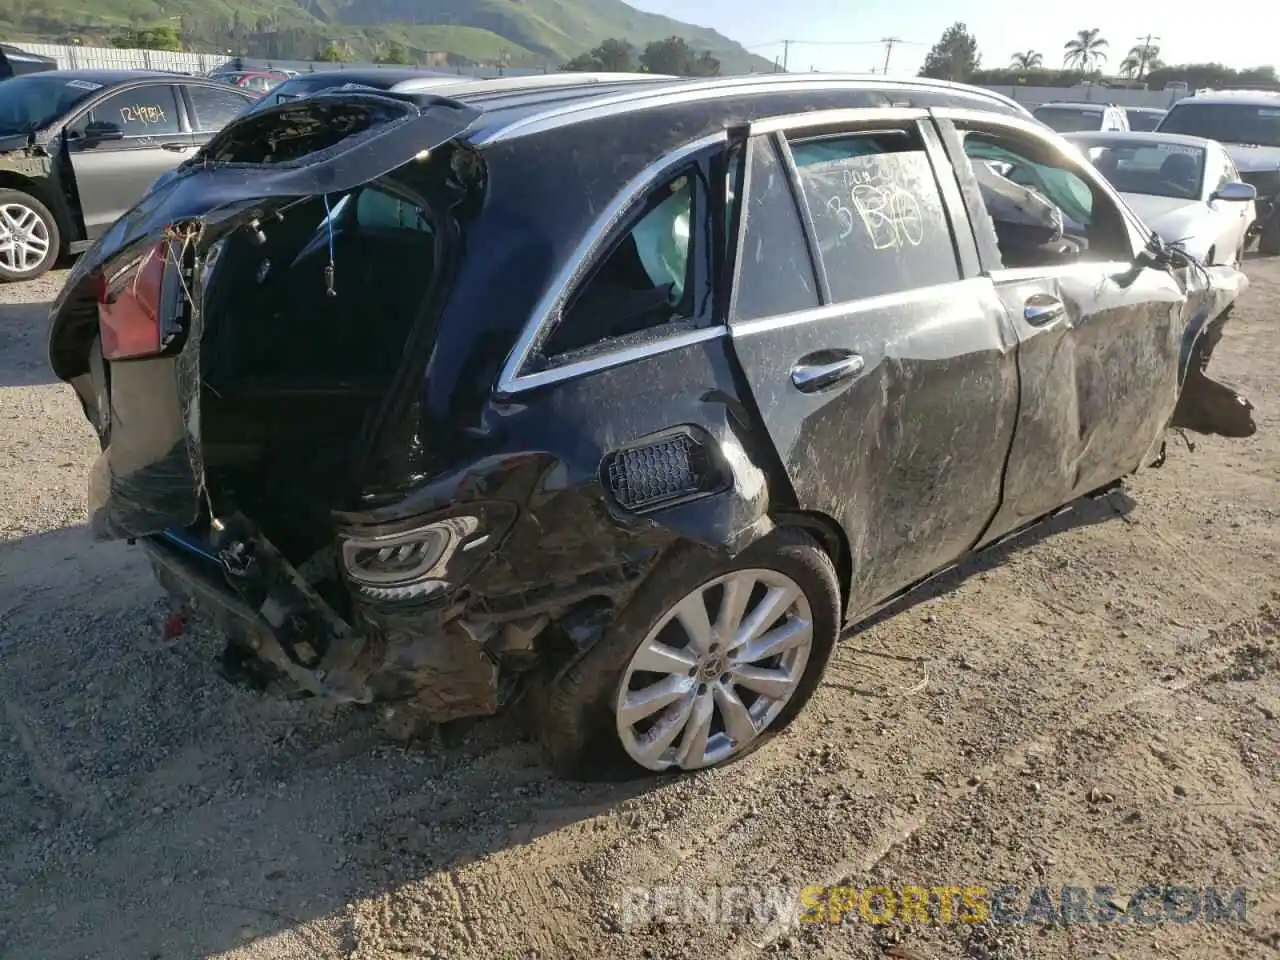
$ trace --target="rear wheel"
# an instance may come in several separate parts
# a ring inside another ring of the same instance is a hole
[[[37,199],[23,192],[10,189],[0,189],[0,281],[11,282],[32,279],[45,273],[53,266],[59,254],[61,239],[56,220],[48,209]]]
[[[677,550],[652,574],[604,635],[540,700],[539,732],[548,758],[561,774],[590,780],[703,769],[742,757],[767,742],[799,713],[818,684],[839,631],[840,593],[834,568],[824,551],[804,532],[780,529],[730,561],[693,547]]]

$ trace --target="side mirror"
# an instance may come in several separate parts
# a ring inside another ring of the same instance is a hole
[[[88,124],[85,128],[83,140],[87,142],[97,142],[123,140],[125,134],[116,123],[105,121],[96,121]]]
[[[1257,189],[1252,185],[1238,180],[1224,185],[1213,193],[1210,198],[1210,203],[1214,200],[1221,200],[1229,202],[1255,202],[1257,195]]]

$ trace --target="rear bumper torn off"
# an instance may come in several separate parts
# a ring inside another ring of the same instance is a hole
[[[141,540],[162,586],[175,601],[213,623],[228,639],[228,649],[257,659],[284,682],[280,685],[340,703],[406,702],[418,717],[435,722],[495,713],[499,707],[498,665],[457,620],[445,620],[443,615],[387,618],[357,610],[354,627],[344,622],[263,537],[251,537],[255,567],[249,574],[230,573],[214,559],[198,557],[156,536]]]

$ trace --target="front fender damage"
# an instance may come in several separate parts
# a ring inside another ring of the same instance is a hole
[[[1247,277],[1237,268],[1222,266],[1190,271],[1187,282],[1191,316],[1182,344],[1179,397],[1169,427],[1231,438],[1248,438],[1257,431],[1253,404],[1231,387],[1207,375],[1207,366],[1233,310],[1235,301],[1248,285]]]

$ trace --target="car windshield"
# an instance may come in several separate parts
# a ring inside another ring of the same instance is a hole
[[[1274,104],[1220,103],[1181,103],[1174,106],[1158,128],[1160,132],[1187,134],[1228,143],[1280,147],[1280,97]]]
[[[1190,200],[1201,197],[1206,155],[1204,147],[1148,141],[1127,141],[1123,143],[1076,139],[1077,144],[1097,169],[1120,192]]]
[[[15,77],[0,84],[0,133],[8,134],[33,132],[64,115],[104,85],[96,82],[44,74]]]
[[[1163,112],[1143,110],[1126,110],[1130,130],[1138,132],[1150,132],[1156,129],[1164,115]]]
[[[1082,108],[1059,106],[1041,106],[1032,113],[1036,119],[1058,132],[1068,132],[1101,130],[1103,117],[1102,111]]]

